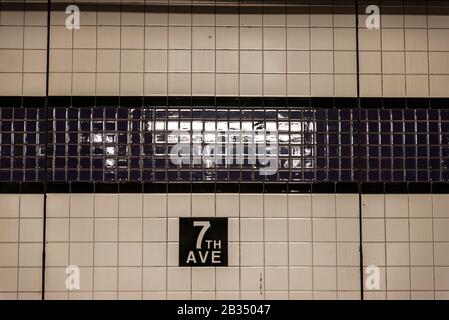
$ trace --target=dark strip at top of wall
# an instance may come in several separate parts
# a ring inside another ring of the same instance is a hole
[[[183,13],[216,13],[224,14],[229,13],[258,14],[262,13],[277,14],[282,14],[286,13],[291,14],[305,13],[316,14],[353,14],[355,9],[353,0],[322,0],[318,1],[306,0],[266,0],[241,2],[236,0],[196,1],[193,5],[190,0],[172,2],[164,1],[146,1],[144,5],[130,1],[124,0],[120,2],[105,1],[97,3],[95,1],[79,3],[71,1],[52,3],[52,11],[64,11],[66,6],[71,4],[75,4],[79,6],[81,10],[91,11],[128,12],[160,12]],[[359,5],[361,9],[361,13],[364,13],[364,5],[377,4],[381,9],[383,14],[420,14],[443,15],[448,14],[447,8],[448,6],[447,0],[423,0],[419,1],[382,1],[382,3],[368,3],[365,1],[359,1]],[[20,10],[39,11],[46,11],[46,1],[34,2],[13,1],[1,3],[1,10],[20,11]]]
[[[326,97],[298,98],[294,97],[209,97],[173,96],[153,96],[149,97],[129,96],[49,96],[49,107],[92,107],[96,106],[101,107],[166,107],[233,107],[237,108],[254,107],[282,107],[323,109],[356,109],[358,106],[358,99],[353,97],[344,98]],[[373,108],[376,109],[426,109],[430,108],[434,109],[449,108],[449,98],[377,98],[360,98],[361,107],[367,109]],[[2,96],[0,99],[0,107],[14,108],[21,107],[31,107],[35,108],[44,107],[45,97],[17,96]]]
[[[413,182],[389,182],[371,183],[341,182],[289,183],[285,182],[273,183],[240,183],[236,182],[222,183],[207,182],[203,183],[145,183],[135,182],[125,183],[69,182],[49,182],[47,186],[48,193],[100,193],[115,194],[120,193],[125,194],[136,193],[253,193],[283,194],[284,193],[322,193],[357,194],[359,190],[364,194],[449,194],[449,183]],[[20,183],[10,183],[0,182],[0,194],[43,194],[43,183],[28,183],[24,182]]]

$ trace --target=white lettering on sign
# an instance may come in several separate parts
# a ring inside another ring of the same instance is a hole
[[[210,227],[210,222],[208,221],[195,221],[194,224],[195,227],[202,227],[202,229],[199,234],[196,243],[196,249],[200,250],[202,247],[202,241],[204,237],[205,234]]]

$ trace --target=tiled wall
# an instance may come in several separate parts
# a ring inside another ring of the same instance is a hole
[[[178,299],[360,299],[358,194],[100,194],[48,194],[47,231],[46,298],[51,299]],[[365,299],[421,298],[444,299],[449,298],[448,236],[447,238],[449,197],[445,195],[362,195],[364,265],[377,265],[381,272],[381,286],[379,290],[365,290]],[[40,298],[42,195],[0,195],[1,214],[0,223],[0,290],[2,298]],[[178,217],[229,217],[229,267],[191,268],[178,267]],[[81,273],[81,290],[68,291],[65,287],[67,265],[79,265]]]
[[[366,298],[386,299],[449,299],[449,252],[448,247],[449,235],[447,231],[449,227],[449,197],[445,195],[435,195],[421,194],[405,195],[363,195],[363,236],[364,266],[375,265],[379,267],[382,275],[380,291],[366,291]]]
[[[328,96],[353,97],[357,95],[355,14],[353,4],[331,7],[308,6],[306,1],[294,6],[264,4],[260,1],[224,6],[192,6],[192,1],[183,1],[184,5],[176,5],[177,1],[170,1],[170,6],[154,6],[155,2],[141,0],[129,10],[124,10],[128,4],[115,1],[115,10],[108,9],[104,1],[88,5],[80,1],[81,26],[80,30],[67,30],[65,26],[65,5],[55,6],[51,16],[49,95],[108,95],[259,96]],[[448,6],[444,3],[427,9],[423,6],[390,7],[386,1],[381,9],[382,17],[381,30],[370,31],[365,28],[366,15],[360,14],[360,82],[361,96],[373,96],[446,97],[449,84],[449,46],[445,40],[449,37]],[[0,11],[0,95],[45,96],[46,43],[46,10],[31,10],[26,6]],[[367,5],[361,0],[359,12],[363,13]],[[2,1],[2,5],[5,9],[8,2]]]

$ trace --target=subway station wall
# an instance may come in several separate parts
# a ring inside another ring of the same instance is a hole
[[[298,149],[290,149],[281,160],[287,165],[272,178],[276,181],[447,182],[447,156],[448,117],[446,99],[435,108],[371,106],[370,111],[356,106],[316,108],[312,105],[274,106],[229,106],[196,109],[193,105],[152,105],[145,119],[145,103],[127,108],[96,104],[98,97],[164,97],[235,97],[239,98],[357,97],[357,87],[360,83],[360,98],[448,98],[449,88],[449,6],[445,2],[429,1],[430,6],[390,6],[383,1],[380,30],[365,29],[365,1],[360,1],[360,29],[356,30],[354,4],[329,7],[268,5],[254,0],[253,5],[207,7],[170,1],[171,6],[156,6],[153,1],[133,1],[132,10],[126,10],[127,0],[106,5],[104,1],[79,1],[82,22],[79,30],[65,29],[65,5],[56,4],[51,11],[49,66],[49,95],[72,99],[79,96],[93,98],[93,105],[49,105],[52,142],[47,151],[43,148],[42,117],[43,106],[8,105],[5,101],[45,96],[47,24],[45,6],[22,2],[0,1],[0,93],[1,99],[0,236],[0,299],[40,299],[42,290],[43,194],[2,193],[11,182],[45,181],[44,156],[52,160],[47,172],[48,181],[116,182],[121,181],[256,181],[253,170],[214,170],[211,176],[203,169],[183,171],[158,163],[154,152],[143,149],[151,144],[157,151],[157,136],[164,137],[169,123],[177,128],[196,122],[203,126],[226,117],[223,126],[240,128],[246,114],[254,124],[270,124],[291,137],[297,133]],[[362,194],[361,209],[358,194],[326,193],[206,193],[153,193],[149,194],[71,193],[48,193],[46,226],[45,299],[361,299],[360,272],[373,265],[380,269],[380,289],[363,288],[365,299],[449,299],[449,195],[445,194]],[[229,266],[200,268],[178,267],[179,217],[229,217]],[[67,291],[65,268],[70,265],[80,266],[81,289]],[[117,151],[133,144],[143,148],[136,152],[131,148],[108,159],[106,147]],[[355,130],[362,123],[364,139],[354,144]],[[152,124],[151,140],[146,140],[145,121]],[[363,147],[362,164],[357,159],[356,147]],[[159,160],[166,161],[167,152],[161,152]],[[151,158],[151,164],[145,167],[144,156]],[[119,167],[108,160],[123,160]],[[360,72],[357,78],[357,57],[360,61]],[[356,53],[356,34],[361,45]],[[305,162],[315,165],[305,170]],[[360,243],[364,254],[360,263]]]
[[[353,2],[332,7],[309,6],[307,1],[297,1],[298,6],[287,5],[290,1],[278,1],[276,6],[259,1],[230,5],[205,6],[192,1],[170,1],[170,6],[155,5],[155,1],[133,1],[133,7],[126,2],[78,1],[81,15],[80,29],[68,30],[65,25],[65,4],[55,3],[51,14],[49,95],[102,96],[102,95],[157,96],[163,95],[224,96],[322,96],[353,97],[357,95],[357,65],[355,15]],[[365,1],[360,1],[359,57],[360,61],[360,95],[367,97],[447,97],[449,84],[449,45],[446,40],[449,36],[448,7],[446,2],[433,1],[427,9],[424,5],[394,6],[382,1],[381,12],[381,28],[377,30],[366,30]],[[12,5],[2,0],[0,19],[0,95],[13,96],[45,96],[46,48],[47,27],[45,5],[37,9],[29,2]]]
[[[216,194],[48,194],[47,222],[46,299],[300,299],[360,299],[359,210],[358,194]],[[449,240],[447,231],[449,227],[449,196],[440,194],[362,194],[364,268],[376,265],[380,270],[380,289],[374,290],[364,289],[365,299],[449,299]],[[41,294],[42,212],[43,196],[26,194],[1,194],[0,200],[0,297],[4,299],[39,299]],[[178,217],[229,217],[229,266],[200,268],[178,267]],[[66,270],[67,265],[80,266],[80,290],[66,290]]]

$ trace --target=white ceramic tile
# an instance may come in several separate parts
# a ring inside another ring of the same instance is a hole
[[[433,201],[433,216],[437,218],[441,217],[445,218],[449,217],[449,195],[439,194],[434,194],[436,195],[432,195]]]
[[[387,243],[386,246],[386,264],[389,266],[405,266],[410,264],[410,258],[409,260],[410,252],[410,248],[409,243]]]
[[[146,266],[150,267],[159,266],[165,266],[167,265],[167,261],[166,252],[167,247],[166,243],[144,243],[143,246],[143,265]]]
[[[419,219],[410,219],[409,223],[410,225],[410,241],[432,241],[433,239],[432,219],[421,218]]]
[[[118,215],[118,195],[96,194],[95,197],[95,217],[99,218],[102,217],[117,217]]]
[[[336,194],[336,213],[337,217],[354,218],[358,217],[359,215],[359,196],[356,194]]]
[[[167,279],[167,289],[170,291],[178,291],[189,290],[190,292],[191,286],[191,268],[170,267],[168,268]]]
[[[17,290],[17,279],[18,275],[17,272],[17,268],[0,268],[0,280],[1,278],[0,285],[0,291],[5,292],[9,291],[10,292],[16,292]]]
[[[360,264],[359,244],[358,242],[356,243],[337,243],[337,265],[342,266],[356,266]]]
[[[19,266],[22,267],[38,267],[42,266],[42,245],[39,243],[23,243],[19,244]]]
[[[142,243],[119,243],[119,247],[118,258],[119,266],[124,266],[128,267],[133,266],[141,266],[142,264]]]
[[[145,218],[143,222],[143,227],[144,231],[143,238],[144,241],[166,241],[167,237],[167,226],[166,219],[158,218]],[[176,222],[175,221],[171,219],[170,221]]]
[[[168,197],[168,216],[171,217],[187,217],[191,216],[191,197],[190,195],[178,194],[169,194]]]
[[[362,214],[364,218],[373,217],[384,217],[385,215],[384,211],[385,209],[384,199],[384,195],[375,195],[371,194],[367,195],[363,194],[365,195],[362,195]]]
[[[228,241],[239,241],[240,237],[240,222],[238,218],[229,218],[228,221]]]
[[[71,194],[70,197],[70,217],[93,217],[94,211],[94,195],[76,194]]]
[[[0,196],[0,205],[2,209],[0,213],[0,217],[3,218],[18,218],[19,216],[20,204],[20,197],[19,195],[9,194],[3,194],[1,195]]]
[[[17,267],[18,259],[18,245],[15,243],[0,243],[0,267]]]
[[[449,264],[449,242],[436,242],[438,243],[434,243],[434,264],[438,266],[448,266]]]
[[[431,217],[432,215],[432,195],[428,194],[412,194],[414,195],[409,195],[409,213],[411,218],[414,217]]]
[[[143,290],[148,291],[165,291],[167,287],[167,277],[166,268],[154,267],[149,268],[143,268]]]
[[[266,218],[264,221],[264,240],[267,241],[287,241],[288,229],[287,225],[287,221],[286,219],[276,218]]]
[[[410,290],[410,272],[409,267],[387,267],[387,289],[390,290]]]
[[[240,270],[241,291],[245,291],[250,290],[259,293],[264,290],[264,280],[263,276],[264,272],[263,268],[259,267],[242,267]]]
[[[376,265],[377,266],[384,266],[386,262],[386,248],[385,243],[363,243],[363,262],[364,266]]]
[[[312,239],[312,220],[310,219],[289,219],[288,225],[289,229],[288,232],[288,236],[290,241],[311,241]]]
[[[443,290],[448,291],[449,289],[449,267],[435,267],[434,271],[435,273],[435,289],[438,290]]]
[[[263,197],[262,195],[248,194],[241,194],[240,197],[240,216],[243,217],[262,217],[264,214],[264,202]]]
[[[313,265],[316,266],[335,266],[337,263],[337,255],[336,257],[337,250],[336,243],[313,243]]]
[[[203,268],[193,268],[192,271],[192,290],[199,291],[215,291],[215,281],[216,277],[215,272],[215,268],[207,267]]]
[[[337,241],[351,241],[355,242],[359,240],[359,220],[354,218],[337,218]]]
[[[312,234],[314,242],[315,241],[335,241],[336,239],[336,219],[330,218],[315,218],[317,219],[313,219],[312,225],[313,229],[313,234]]]
[[[142,225],[142,219],[140,218],[120,218],[119,221],[119,241],[123,242],[128,241],[142,241],[142,232],[143,234]]]
[[[169,242],[167,246],[167,265],[171,267],[179,266],[179,243],[177,242]]]
[[[114,267],[94,267],[94,291],[117,291],[117,286],[118,268]]]
[[[313,280],[314,290],[318,291],[331,290],[333,291],[336,290],[337,284],[337,269],[334,267],[314,267],[313,271],[314,277],[313,275]]]
[[[70,264],[72,265],[90,267],[93,265],[93,247],[94,249],[93,243],[71,243],[70,246]]]
[[[288,264],[289,253],[288,250],[288,242],[265,242],[264,248],[265,252],[264,257],[264,264],[267,266],[287,266]]]
[[[385,196],[385,213],[386,217],[408,217],[408,200],[409,196],[407,195],[402,195],[388,194],[386,195]]]
[[[95,241],[117,241],[118,239],[118,219],[110,218],[99,218],[95,219],[94,227]]]
[[[167,200],[167,196],[164,194],[147,194],[143,195],[143,204],[144,202],[143,213],[144,217],[166,217]]]
[[[363,225],[362,229],[363,235],[363,241],[366,242],[385,241],[385,223],[384,219],[379,219],[375,218],[373,219],[363,219]]]
[[[397,219],[386,219],[386,241],[409,241],[409,230],[408,219],[405,219],[399,218]]]
[[[312,268],[303,268],[293,267],[295,268],[290,268],[289,273],[290,273],[289,282],[289,286],[290,290],[294,290],[307,291],[312,290],[313,286],[312,281],[313,278],[312,273]]]
[[[343,292],[353,290],[351,291],[356,291],[360,289],[360,273],[359,275],[360,269],[357,267],[339,267],[337,271],[338,289],[338,290]]]
[[[118,270],[118,291],[141,291],[142,275],[141,268],[131,267],[119,267]],[[119,292],[120,295],[123,292]]]
[[[336,205],[335,200],[335,195],[333,194],[313,194],[312,197],[312,213],[314,217],[335,217],[336,213],[335,206]]]
[[[136,194],[120,194],[119,197],[119,216],[122,217],[142,217],[143,203],[142,195]]]
[[[274,217],[276,218],[287,217],[287,195],[283,195],[265,194],[264,197],[264,216],[267,217]]]
[[[241,258],[241,265],[244,266],[262,266],[264,263],[264,247],[263,243],[253,243],[241,242],[240,244]]]
[[[196,217],[211,217],[215,216],[215,194],[193,194],[192,197],[192,215]]]
[[[17,219],[0,219],[0,242],[17,242],[19,239],[19,220]]]
[[[41,291],[41,268],[19,268],[18,277],[19,278],[18,285],[18,290],[22,292],[31,291]],[[48,270],[49,276],[45,279],[49,280],[51,279],[50,272],[50,267]],[[47,287],[49,291],[53,288],[50,285]]]
[[[70,242],[92,242],[93,240],[94,223],[94,219],[90,218],[75,218],[70,220]]]
[[[433,297],[434,283],[434,279],[433,268],[429,267],[412,267],[410,271],[411,273],[411,290],[427,290],[431,291]],[[426,298],[423,295],[422,298]],[[414,297],[418,298],[417,296]]]
[[[434,251],[433,244],[431,243],[422,242],[420,243],[410,243],[410,253],[411,265],[418,266],[429,266],[434,264],[434,254],[433,256]]]
[[[239,290],[240,283],[239,282],[239,270],[238,268],[230,267],[225,267],[221,268],[217,268],[216,271],[216,285],[217,291],[228,291]]]
[[[38,218],[42,217],[43,213],[43,197],[40,195],[33,195],[25,194],[20,196],[20,218]],[[50,211],[52,206],[49,200],[49,206],[48,210]],[[63,204],[59,209],[65,210]],[[50,194],[49,197],[51,199]]]
[[[19,241],[22,242],[42,242],[42,220],[40,219],[21,219],[20,222],[20,232]],[[47,224],[49,232],[51,224]],[[11,232],[15,232],[15,228],[13,227],[11,231]]]
[[[312,215],[312,199],[311,195],[303,194],[299,194],[297,195],[293,194],[289,194],[288,197],[288,215],[290,218],[295,217],[311,217]]]
[[[118,257],[118,243],[94,243],[94,265],[102,267],[111,266],[117,266],[118,261],[117,257]]]
[[[288,290],[288,268],[284,267],[266,267],[265,270],[265,290]]]
[[[263,219],[255,218],[241,218],[240,221],[240,229],[241,241],[263,241],[264,237],[263,228],[263,223],[264,223]]]
[[[54,268],[50,268],[46,269],[46,288],[49,292],[53,292],[57,291],[60,292],[64,292],[67,294],[67,289],[65,286],[65,281],[66,277],[65,268],[55,267]],[[66,297],[67,300],[67,295]]]

